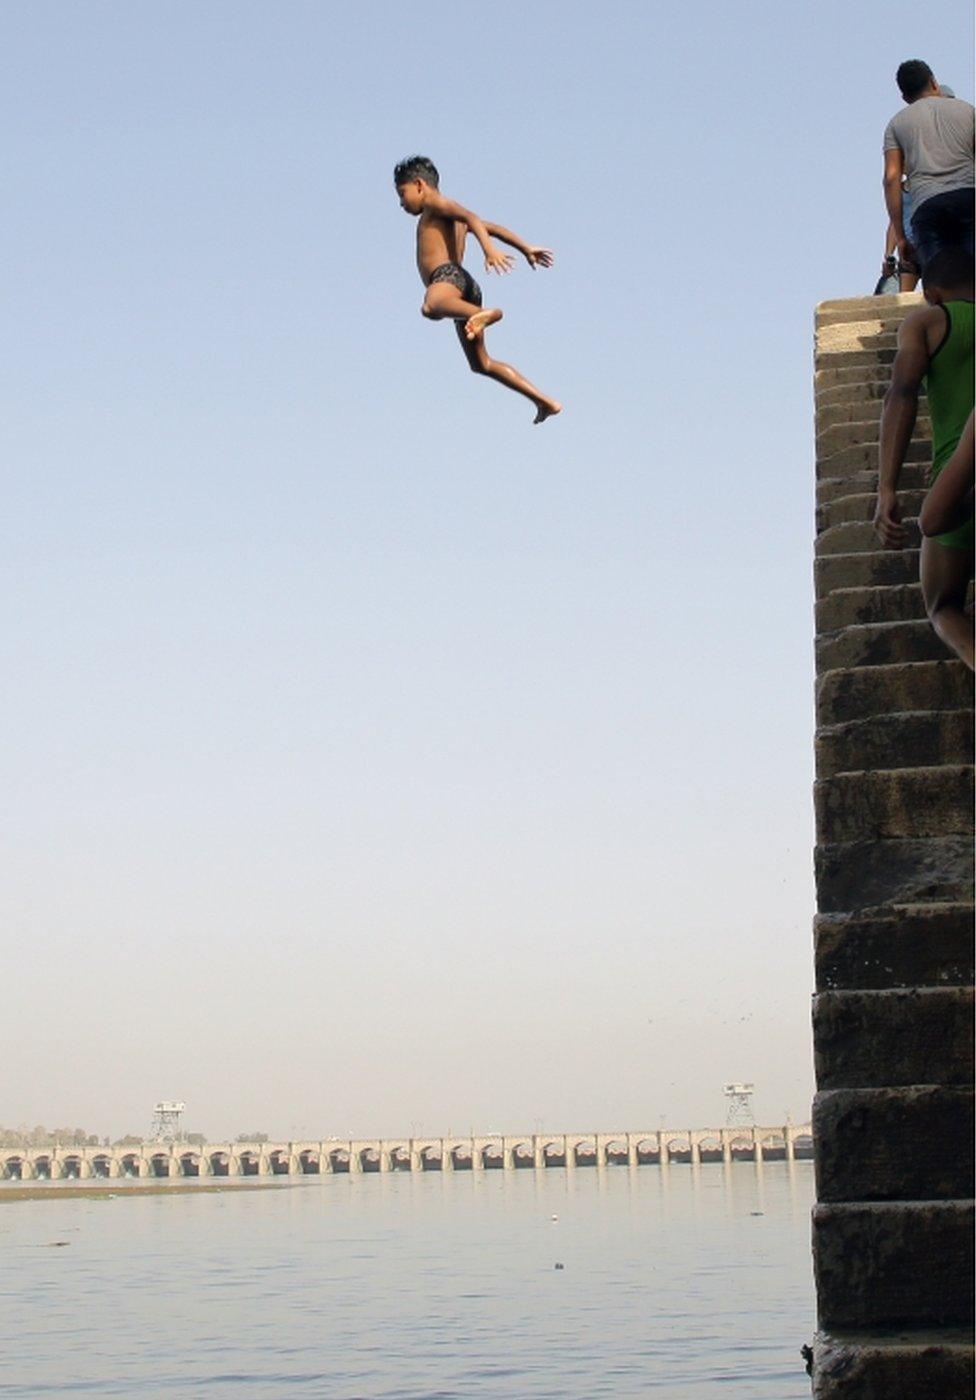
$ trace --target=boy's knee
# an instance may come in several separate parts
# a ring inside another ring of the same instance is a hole
[[[488,373],[488,365],[477,360],[473,360],[469,360],[469,368],[474,374],[481,375]]]

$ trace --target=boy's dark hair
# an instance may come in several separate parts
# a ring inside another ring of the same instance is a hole
[[[930,67],[923,60],[913,59],[901,63],[896,74],[896,82],[905,101],[911,101],[919,96],[934,80],[934,76]]]
[[[419,179],[424,181],[435,189],[439,187],[439,174],[433,162],[426,156],[414,155],[399,162],[394,169],[394,184],[398,187],[403,184]]]
[[[967,287],[972,284],[974,276],[974,261],[972,253],[961,247],[951,247],[940,250],[926,263],[922,271],[923,284],[927,287],[936,287],[943,290],[955,290]]]

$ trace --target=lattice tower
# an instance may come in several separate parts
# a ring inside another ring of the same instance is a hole
[[[153,1118],[148,1141],[179,1141],[181,1137],[181,1116],[185,1108],[185,1102],[161,1101],[155,1104],[153,1111]]]
[[[755,1122],[751,1099],[754,1092],[754,1085],[750,1083],[729,1083],[724,1086],[723,1092],[728,1100],[726,1126],[752,1126]]]

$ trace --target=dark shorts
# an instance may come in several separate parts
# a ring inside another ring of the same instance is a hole
[[[449,262],[436,267],[429,279],[428,286],[437,283],[448,282],[456,288],[467,301],[481,307],[483,303],[482,293],[478,284],[468,271],[455,262]]]
[[[974,246],[974,189],[970,187],[934,196],[913,208],[911,240],[915,247],[920,267],[924,270],[927,263],[938,253],[949,248],[961,248],[973,256]]]

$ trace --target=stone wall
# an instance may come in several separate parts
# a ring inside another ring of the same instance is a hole
[[[817,1081],[814,1126],[818,1195],[813,1231],[819,1329],[814,1348],[814,1396],[824,1400],[948,1400],[972,1396],[973,1206],[972,982],[973,978],[972,765],[973,677],[943,646],[926,620],[918,579],[918,533],[912,520],[912,548],[883,552],[870,524],[877,476],[878,422],[900,323],[916,296],[830,301],[818,307],[816,322],[817,538],[816,543],[817,821],[814,1028]],[[901,484],[906,516],[917,516],[931,460],[930,427],[923,401]]]

